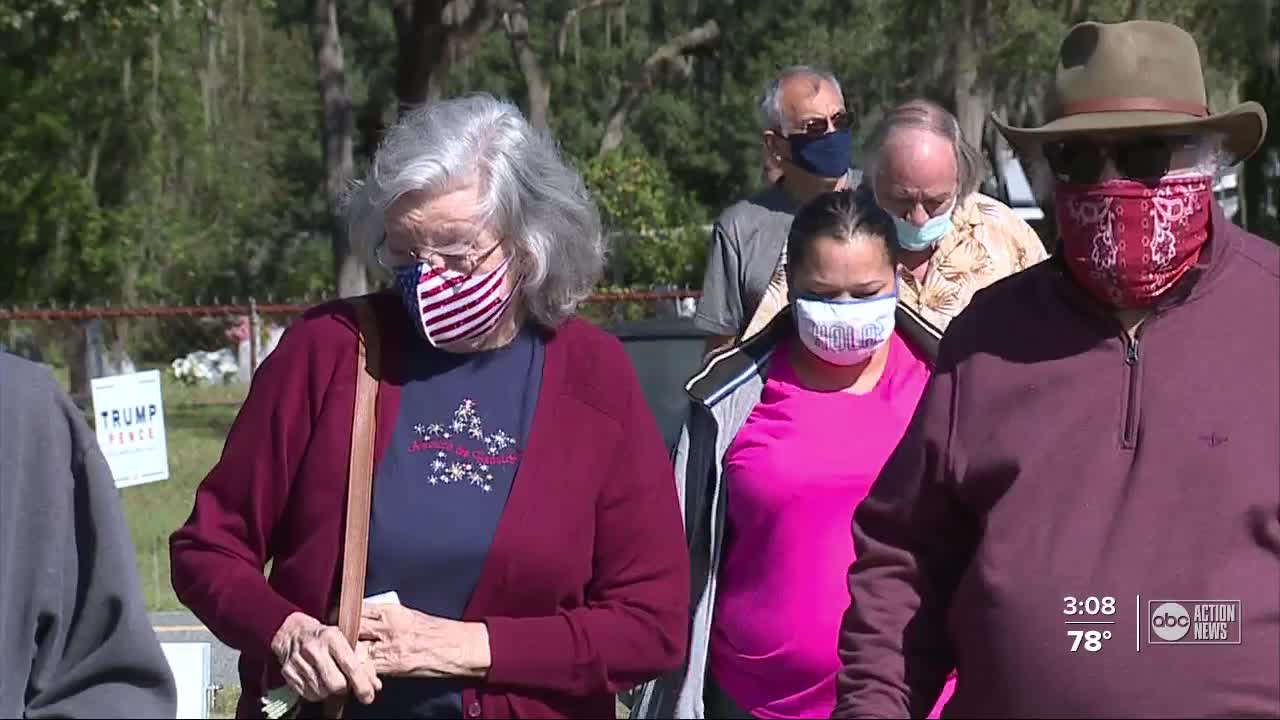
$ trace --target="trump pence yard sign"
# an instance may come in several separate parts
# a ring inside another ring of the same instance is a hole
[[[97,439],[112,471],[116,487],[120,488],[167,479],[169,475],[160,373],[154,370],[144,372],[93,379],[91,383]]]

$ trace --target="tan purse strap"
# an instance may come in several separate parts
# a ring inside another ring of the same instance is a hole
[[[357,344],[357,371],[352,428],[341,576],[338,605],[338,627],[353,648],[357,645],[362,606],[365,590],[377,422],[376,409],[380,371],[379,337],[375,318],[370,302],[363,297],[348,301],[354,306],[359,328]],[[325,703],[325,718],[342,718],[346,697],[341,695]]]

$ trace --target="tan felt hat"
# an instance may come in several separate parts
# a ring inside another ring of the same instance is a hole
[[[1217,131],[1223,133],[1225,146],[1236,162],[1245,159],[1260,147],[1266,132],[1266,112],[1257,102],[1245,102],[1223,113],[1210,114],[1199,52],[1193,36],[1173,24],[1151,21],[1130,21],[1115,24],[1088,22],[1072,27],[1062,44],[1047,114],[1049,121],[1037,128],[1013,128],[992,115],[993,121],[1010,143],[1024,153],[1045,141],[1086,133],[1155,129],[1168,130]]]

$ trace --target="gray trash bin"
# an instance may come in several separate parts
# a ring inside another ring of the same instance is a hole
[[[685,383],[701,366],[707,335],[686,318],[661,318],[652,320],[629,321],[612,325],[608,329],[621,340],[635,368],[647,400],[669,448],[674,446],[687,413],[689,400],[684,390]]]

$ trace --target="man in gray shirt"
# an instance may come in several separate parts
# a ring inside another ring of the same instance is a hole
[[[170,669],[146,614],[130,538],[110,470],[82,414],[45,368],[0,352],[0,717],[55,718],[174,718],[176,711],[176,693]]]
[[[715,223],[701,297],[694,320],[697,327],[709,333],[708,351],[731,342],[743,331],[765,293],[775,269],[780,266],[792,217],[798,208],[818,194],[851,186],[852,129],[839,83],[830,72],[809,66],[786,67],[766,88],[760,104],[766,167],[771,160],[783,175],[774,185],[725,209]]]

